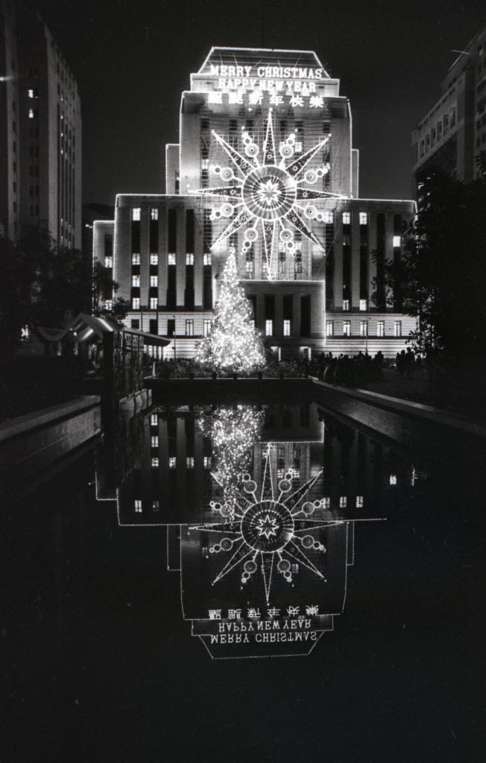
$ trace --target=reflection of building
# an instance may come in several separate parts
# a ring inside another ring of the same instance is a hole
[[[16,241],[24,227],[40,225],[48,229],[51,235],[61,246],[81,248],[81,106],[76,82],[52,35],[38,15],[6,0],[0,1],[0,234]]]
[[[414,320],[400,313],[400,296],[384,286],[385,263],[400,257],[402,235],[414,212],[413,202],[359,199],[358,152],[352,146],[352,124],[349,100],[339,92],[339,80],[329,77],[314,52],[213,48],[197,73],[191,75],[191,89],[182,93],[179,143],[166,146],[165,195],[119,194],[116,201],[112,255],[106,252],[106,237],[113,233],[105,221],[94,241],[94,257],[113,264],[113,275],[119,286],[118,296],[130,300],[132,308],[126,320],[133,327],[177,337],[177,355],[191,356],[198,341],[209,329],[219,273],[230,248],[236,251],[240,276],[253,305],[256,325],[281,356],[326,349],[334,352],[367,350],[391,355],[403,347],[405,338],[415,326]]]
[[[478,176],[480,157],[486,158],[486,28],[478,32],[464,50],[460,52],[441,84],[441,93],[440,97],[414,130],[412,139],[415,156],[414,172],[416,181],[420,183],[432,170],[439,170],[456,177],[460,180],[467,182]],[[420,203],[420,184],[418,194]]]

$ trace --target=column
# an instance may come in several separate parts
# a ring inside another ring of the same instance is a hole
[[[359,311],[360,291],[360,236],[359,209],[353,208],[352,212],[351,243],[351,308]]]
[[[368,218],[369,232],[368,268],[368,308],[376,307],[376,302],[373,298],[373,295],[376,289],[375,282],[377,271],[375,258],[377,246],[377,218],[375,212],[369,212]]]
[[[176,303],[177,307],[183,307],[185,300],[185,280],[186,258],[185,231],[185,213],[186,211],[184,207],[177,208],[177,241],[176,264]]]

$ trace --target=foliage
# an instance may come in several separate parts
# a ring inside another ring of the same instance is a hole
[[[239,286],[235,259],[232,253],[228,257],[222,274],[219,295],[215,308],[214,318],[209,336],[202,340],[197,349],[196,358],[198,362],[215,370],[231,372],[249,372],[264,367],[265,359],[261,337],[253,326],[250,302],[246,298],[243,288]]]
[[[407,240],[401,261],[388,264],[386,275],[389,286],[397,286],[403,311],[419,318],[419,326],[412,339],[416,350],[427,355],[437,351],[445,352],[456,359],[480,355],[486,351],[486,336],[484,329],[486,322],[486,227],[484,223],[486,204],[486,179],[482,178],[468,184],[438,173],[426,178],[421,190],[423,201],[416,221]]]

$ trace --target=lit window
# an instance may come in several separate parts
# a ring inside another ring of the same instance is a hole
[[[394,336],[397,337],[401,337],[402,335],[402,321],[398,320],[394,322]]]
[[[273,320],[268,318],[265,322],[265,335],[268,336],[272,336],[273,334]]]
[[[396,486],[397,484],[397,475],[395,474],[390,474],[389,477],[389,482],[390,486]]]
[[[351,336],[351,322],[349,321],[344,321],[343,324],[343,336],[347,336],[347,337]]]
[[[136,310],[140,309],[140,298],[136,297],[137,298],[132,298],[132,309]]]
[[[339,507],[342,508],[346,508],[347,506],[347,497],[345,496],[340,496],[339,501]]]
[[[209,253],[205,253],[203,257],[203,262],[205,266],[211,265],[211,254]]]
[[[157,287],[158,285],[158,276],[156,275],[151,275],[150,278],[150,287]]]
[[[159,439],[157,435],[152,435],[151,438],[151,447],[154,448],[158,448],[159,446]]]
[[[393,247],[395,248],[399,248],[401,245],[401,236],[399,235],[393,235]]]
[[[331,501],[330,502],[330,497],[324,497],[322,500],[322,505],[324,509],[329,509]]]
[[[150,215],[151,220],[157,221],[158,219],[158,209],[156,208],[151,208]]]
[[[156,310],[158,306],[158,298],[156,297],[151,297],[150,300],[150,309],[152,310]]]
[[[190,456],[186,458],[186,468],[190,469],[194,468],[194,462],[195,464],[194,457]]]
[[[28,97],[29,99],[33,99],[34,97],[34,90],[32,89],[28,89]]]
[[[134,511],[137,513],[141,513],[142,511],[142,500],[140,499],[135,499],[134,502]]]
[[[210,332],[211,328],[211,320],[209,319],[204,319],[203,322],[203,332],[204,336],[208,336]]]
[[[186,265],[194,265],[194,254],[192,253],[187,253],[186,256]]]
[[[342,307],[343,311],[349,311],[350,309],[350,301],[347,299],[343,299],[342,303]]]
[[[246,273],[250,278],[254,273],[254,261],[252,260],[248,260],[245,263],[245,267]]]
[[[385,322],[383,321],[378,321],[377,324],[377,336],[379,337],[383,337],[385,333]]]
[[[362,311],[366,311],[367,309],[367,300],[365,299],[360,299],[359,304],[359,310]]]
[[[176,457],[174,456],[170,457],[168,463],[169,469],[175,469],[176,467]]]
[[[106,257],[105,258],[105,267],[110,268],[114,267],[113,266],[113,258],[110,256]]]
[[[364,497],[362,496],[356,496],[356,503],[355,501],[356,508],[363,508],[364,504]]]
[[[204,456],[203,461],[203,465],[205,469],[210,469],[211,467],[211,457],[207,456]]]
[[[174,253],[169,253],[168,256],[168,265],[176,265],[176,254]]]
[[[153,253],[151,254],[150,255],[150,265],[158,265],[158,254]]]
[[[158,499],[156,499],[152,501],[152,507],[153,511],[158,511],[160,507],[160,503]]]
[[[360,321],[360,336],[365,338],[368,334],[368,321]]]
[[[291,322],[288,318],[283,321],[283,335],[286,336],[290,336],[291,334]]]
[[[105,310],[110,311],[111,311],[113,307],[113,303],[112,300],[106,300],[105,303]]]
[[[140,254],[138,253],[133,253],[132,256],[132,265],[140,265]]]
[[[151,414],[150,422],[151,426],[158,426],[158,416],[155,412],[154,414]]]
[[[139,286],[140,288],[140,276],[138,275],[132,275],[132,287],[138,288]]]
[[[29,107],[28,114],[28,118],[30,119],[34,119],[35,114],[34,113],[34,109],[30,108]]]
[[[334,334],[334,323],[331,319],[326,322],[326,336],[333,336]]]
[[[342,215],[342,221],[343,225],[350,224],[351,220],[351,216],[350,212],[343,212]]]
[[[140,221],[141,217],[141,209],[139,208],[132,208],[132,221]]]
[[[324,214],[324,223],[328,224],[332,224],[334,221],[334,213],[331,211],[325,211]]]
[[[185,322],[185,335],[188,336],[193,336],[194,334],[194,320],[192,319],[186,319]]]
[[[368,214],[365,212],[360,212],[359,215],[359,219],[360,225],[367,225],[368,221]]]
[[[151,458],[151,464],[152,468],[156,468],[159,467],[159,458],[154,456],[154,457]]]

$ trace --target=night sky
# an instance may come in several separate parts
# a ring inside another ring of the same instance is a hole
[[[354,146],[361,150],[361,197],[409,198],[411,194],[411,129],[439,95],[439,82],[456,56],[451,49],[461,49],[486,21],[485,0],[406,0],[402,2],[364,0],[357,2],[314,0],[267,0],[264,4],[250,0],[82,0],[39,0],[36,4],[58,41],[78,81],[83,105],[84,201],[113,204],[115,192],[160,192],[164,143],[178,141],[178,119],[180,92],[189,86],[189,73],[197,70],[212,45],[315,49],[330,75],[341,78],[341,93],[350,97],[354,124]]]

